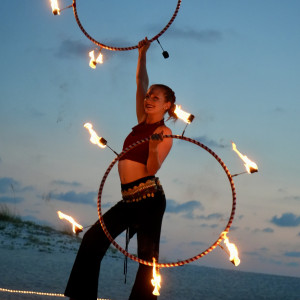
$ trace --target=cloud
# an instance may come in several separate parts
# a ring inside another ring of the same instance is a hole
[[[265,228],[261,231],[268,233],[272,233],[275,231],[273,229],[268,227],[269,228]]]
[[[283,199],[287,200],[293,200],[300,201],[300,196],[288,196]]]
[[[0,197],[0,203],[8,203],[15,204],[20,203],[24,201],[24,198],[20,197],[13,197],[4,196]]]
[[[204,223],[200,225],[200,227],[207,228],[207,227],[212,228],[216,228],[220,225],[216,224],[208,224]]]
[[[4,177],[0,178],[0,193],[5,194],[3,193],[14,192],[23,192],[33,190],[33,188],[32,186],[28,186],[22,187],[21,183],[10,177]]]
[[[77,187],[81,186],[81,183],[74,181],[70,182],[63,180],[54,180],[50,183],[55,185],[66,186]]]
[[[295,227],[300,225],[300,216],[298,216],[292,213],[283,213],[281,217],[274,216],[271,220],[271,224],[272,223],[278,226],[285,227]]]
[[[224,148],[229,147],[229,145],[225,145],[222,141],[221,139],[219,142],[218,142],[211,139],[206,136],[202,136],[198,137],[194,137],[194,139],[200,142],[201,143],[202,143],[208,147],[217,148]]]
[[[206,242],[198,241],[194,241],[190,242],[190,245],[193,246],[205,246],[208,244]]]
[[[93,206],[97,206],[96,200],[97,194],[98,193],[93,192],[81,193],[77,193],[73,191],[68,191],[70,192],[55,194],[51,194],[51,198],[54,199],[61,201],[73,203],[78,204],[85,204]]]
[[[99,47],[98,47],[93,44],[89,43],[89,44],[82,42],[78,40],[67,39],[63,40],[62,40],[56,52],[54,53],[55,57],[62,59],[79,58],[86,57],[90,51],[94,50],[95,51],[95,55],[98,55],[96,51],[99,51]],[[118,40],[116,40],[105,44],[110,45],[114,47],[124,47],[124,45],[130,45],[124,41]],[[112,51],[105,51],[104,58],[105,56],[105,61],[106,61],[111,57],[113,56]],[[125,52],[131,52],[129,51],[122,51]],[[62,87],[61,85],[60,88]]]
[[[8,177],[3,177],[1,178],[0,179],[0,193],[6,193],[10,191],[12,191],[12,186],[18,187],[20,185],[19,182],[18,182],[12,178]]]
[[[82,57],[86,56],[89,51],[91,51],[91,46],[90,48],[87,44],[80,42],[82,41],[66,39],[61,42],[61,43],[57,51],[56,50],[55,56],[61,58],[67,58]]]
[[[166,213],[175,213],[173,214],[186,213],[184,216],[184,217],[189,218],[194,218],[193,211],[194,213],[194,209],[198,208],[199,209],[203,209],[203,207],[201,203],[197,201],[193,200],[194,201],[189,201],[185,203],[181,204],[178,204],[175,200],[169,199],[167,200]]]
[[[259,232],[272,233],[275,231],[271,228],[267,227],[268,228],[260,229],[254,229],[253,231],[254,233]]]
[[[295,257],[300,258],[300,252],[298,251],[299,252],[293,251],[295,252],[285,252],[284,255],[288,257]]]
[[[223,36],[222,32],[217,30],[211,29],[196,30],[192,28],[186,28],[184,29],[176,27],[177,28],[173,27],[172,30],[168,31],[168,36],[171,37],[178,39],[179,38],[187,40],[192,40],[203,43],[209,43],[218,42],[222,40]]]
[[[216,219],[218,220],[224,217],[223,216],[223,215],[219,213],[213,213],[206,216],[204,215],[197,216],[197,219],[210,220]]]

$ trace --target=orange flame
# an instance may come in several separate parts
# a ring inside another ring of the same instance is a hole
[[[94,69],[95,69],[97,64],[100,63],[102,64],[103,62],[103,56],[100,51],[96,60],[95,57],[94,50],[93,50],[89,52],[89,57],[91,58],[90,61],[89,66]]]
[[[93,129],[93,125],[90,123],[85,123],[84,126],[89,132],[91,136],[90,138],[90,142],[97,145],[102,148],[105,148],[107,143],[105,139],[101,137],[99,137],[95,131]]]
[[[161,277],[159,273],[156,268],[156,261],[154,257],[153,258],[153,279],[151,279],[151,282],[154,287],[152,294],[158,296],[160,295],[159,289],[161,288],[160,282],[161,284]]]
[[[60,10],[58,5],[58,1],[56,0],[49,0],[51,1],[52,13],[55,15],[60,15]]]
[[[258,167],[256,163],[250,160],[247,156],[243,155],[238,151],[235,143],[233,141],[232,143],[232,147],[233,151],[235,151],[244,162],[244,166],[245,166],[248,173],[253,173],[258,171]]]
[[[66,219],[68,221],[72,224],[72,229],[74,233],[78,233],[78,232],[82,231],[83,227],[83,226],[77,223],[72,217],[65,214],[60,211],[57,211],[58,215],[60,219]],[[79,229],[76,229],[77,228]]]
[[[227,232],[223,232],[222,234],[223,234],[224,243],[225,243],[229,251],[230,256],[229,260],[236,266],[238,266],[240,264],[240,260],[238,256],[238,250],[235,244],[229,242],[229,240],[227,236]]]
[[[174,112],[177,116],[179,118],[185,122],[189,124],[193,121],[194,117],[193,115],[182,110],[180,105],[176,105],[175,111]]]

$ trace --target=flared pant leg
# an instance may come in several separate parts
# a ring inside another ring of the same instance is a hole
[[[84,235],[74,263],[69,279],[65,292],[65,296],[67,296],[77,300],[96,300],[98,292],[98,281],[101,261],[107,250],[110,244],[109,240],[106,236],[98,220]],[[115,238],[125,230],[129,225],[130,216],[128,216],[127,207],[126,203],[119,202],[107,212],[103,216],[104,223],[112,237]]]
[[[163,193],[158,193],[154,199],[148,199],[149,201],[142,207],[141,216],[143,216],[143,220],[140,220],[140,224],[137,231],[138,253],[138,257],[144,260],[152,262],[154,256],[157,262],[159,258],[159,249],[160,239],[162,220],[166,205],[165,197]],[[151,283],[151,280],[153,276],[153,269],[151,266],[147,266],[143,264],[139,264],[139,266],[136,277],[135,282],[130,295],[129,300],[156,300],[158,297],[152,294],[154,288]]]

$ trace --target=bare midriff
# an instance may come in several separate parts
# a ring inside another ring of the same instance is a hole
[[[147,176],[154,175],[148,173],[146,165],[145,165],[141,163],[126,159],[124,160],[119,161],[118,166],[118,170],[120,178],[120,180],[122,184],[126,184]]]

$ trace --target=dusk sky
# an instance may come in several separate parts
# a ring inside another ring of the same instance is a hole
[[[185,110],[195,115],[195,119],[186,129],[185,136],[198,140],[214,151],[225,163],[231,174],[245,172],[244,164],[230,146],[233,140],[241,152],[257,163],[259,171],[253,174],[244,174],[234,177],[237,196],[236,214],[228,237],[239,248],[241,264],[235,268],[228,260],[228,255],[219,247],[198,261],[196,265],[300,277],[300,179],[299,149],[300,111],[300,2],[296,0],[183,0],[177,17],[172,25],[158,40],[171,57],[163,59],[162,50],[156,41],[151,44],[147,59],[150,82],[168,84],[176,93],[177,102]],[[108,145],[119,153],[124,139],[136,123],[135,108],[135,74],[138,50],[113,52],[103,49],[103,63],[93,70],[89,66],[88,51],[98,48],[83,35],[76,22],[71,8],[54,17],[48,0],[1,0],[0,23],[1,38],[0,55],[1,104],[0,109],[0,205],[5,205],[24,218],[61,229],[67,225],[57,217],[57,210],[73,216],[82,226],[89,226],[97,220],[97,193],[103,174],[116,155],[108,148],[102,149],[90,143],[88,133],[82,125],[91,121],[95,130],[108,141]],[[164,261],[182,260],[198,254],[215,242],[227,224],[231,209],[232,198],[229,181],[219,163],[206,151],[188,142],[174,140],[172,151],[157,176],[161,179],[167,198],[167,208],[163,223],[160,258]],[[111,46],[122,47],[133,46],[146,36],[151,39],[168,23],[176,7],[177,0],[88,1],[78,0],[78,14],[87,32],[97,40]],[[104,211],[121,199],[120,186],[115,166],[105,184],[102,200]],[[175,134],[181,135],[185,125],[181,120],[167,123]],[[60,0],[61,8],[72,4],[72,0]],[[124,236],[117,240],[124,247]]]

